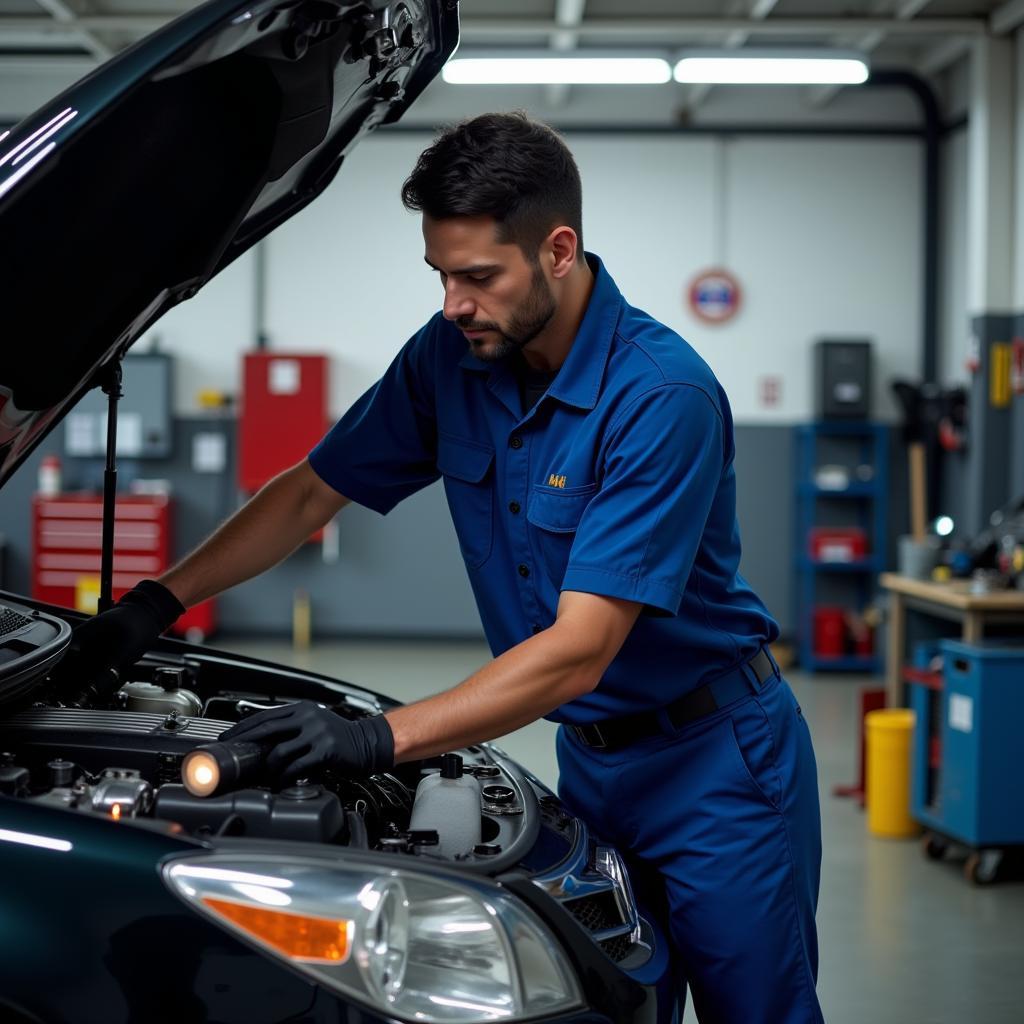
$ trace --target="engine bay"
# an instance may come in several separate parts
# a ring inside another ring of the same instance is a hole
[[[479,748],[453,756],[461,762],[463,789],[470,797],[454,806],[463,813],[449,816],[451,801],[435,813],[421,806],[427,797],[416,798],[425,782],[442,774],[440,759],[401,765],[392,772],[357,781],[330,775],[277,787],[269,780],[208,797],[194,795],[182,783],[181,765],[187,753],[213,742],[239,718],[188,717],[174,710],[161,714],[113,708],[79,708],[43,700],[0,720],[0,794],[123,821],[144,817],[176,823],[197,838],[231,835],[325,843],[438,857],[447,854],[456,861],[488,861],[517,844],[526,803],[525,782],[508,766],[498,765]],[[470,837],[452,850],[449,834]],[[221,713],[227,698],[213,698]],[[420,820],[412,828],[414,807]],[[422,827],[427,820],[438,827]]]
[[[162,821],[199,839],[235,836],[332,844],[453,861],[486,870],[523,854],[535,840],[538,828],[537,793],[518,768],[485,745],[431,759],[401,764],[391,771],[356,781],[327,772],[288,783],[254,773],[212,795],[197,795],[183,783],[182,765],[193,752],[218,749],[220,734],[251,713],[299,699],[317,699],[344,717],[355,718],[383,710],[370,695],[273,666],[244,664],[235,659],[155,653],[140,660],[108,697],[82,686],[56,685],[51,673],[71,634],[67,623],[33,608],[3,606],[22,631],[46,632],[46,643],[61,650],[43,655],[23,640],[16,653],[31,660],[31,673],[12,658],[1,668],[19,676],[18,698],[0,707],[0,795],[126,822]]]
[[[381,852],[494,876],[516,868],[563,906],[605,954],[617,963],[641,963],[651,954],[631,891],[615,853],[597,844],[586,828],[542,784],[491,742],[403,764],[388,772],[353,780],[325,770],[314,777],[285,782],[264,776],[259,769],[225,773],[217,786],[202,790],[188,764],[245,767],[247,743],[219,741],[222,733],[252,713],[300,700],[314,700],[349,719],[381,713],[396,705],[389,699],[331,677],[163,637],[121,677],[96,685],[61,666],[78,615],[54,607],[23,604],[0,592],[0,612],[15,629],[0,638],[0,694],[0,798],[102,819],[121,827],[141,827],[187,835],[210,846],[247,840],[285,841]]]
[[[232,720],[107,709],[74,708],[39,702],[0,721],[0,793],[121,820],[148,817],[176,822],[198,838],[228,835],[333,843],[371,849],[427,854],[444,845],[444,829],[410,828],[418,787],[442,770],[438,759],[399,766],[394,772],[357,780],[325,776],[280,787],[245,787],[211,797],[195,796],[181,783],[181,764],[187,752],[216,741]],[[450,820],[447,828],[480,837],[466,849],[454,852],[453,860],[490,859],[511,846],[520,830],[513,821],[524,813],[523,781],[476,750],[459,755],[469,791],[479,790],[480,823]]]

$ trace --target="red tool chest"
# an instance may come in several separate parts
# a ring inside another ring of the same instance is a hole
[[[101,497],[91,494],[68,493],[54,496],[34,495],[32,509],[32,595],[35,599],[70,608],[80,607],[79,594],[83,584],[93,584],[97,590],[101,564],[103,503]],[[165,495],[118,495],[116,503],[112,588],[115,600],[142,579],[156,577],[169,568],[173,557],[171,519],[172,499]],[[213,601],[206,601],[192,608],[173,627],[173,632],[198,639],[210,634],[214,627]]]

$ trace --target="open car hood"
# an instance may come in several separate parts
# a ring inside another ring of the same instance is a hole
[[[456,0],[210,0],[108,62],[0,138],[0,253],[2,289],[0,363],[0,486],[97,378],[100,370],[122,353],[169,308],[193,295],[215,274],[323,191],[358,140],[377,125],[396,121],[445,63],[458,42]]]

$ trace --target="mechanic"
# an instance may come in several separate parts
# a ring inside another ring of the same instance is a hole
[[[454,126],[423,152],[401,192],[406,207],[421,212],[426,261],[443,288],[443,308],[404,346],[382,378],[346,413],[305,460],[271,482],[161,581],[144,581],[110,610],[78,628],[73,645],[79,665],[99,670],[116,650],[121,664],[135,660],[183,610],[278,563],[350,501],[385,514],[404,498],[441,478],[494,660],[449,691],[365,720],[349,721],[310,701],[254,714],[222,737],[274,743],[269,766],[292,779],[326,764],[357,777],[503,735],[545,715],[558,723],[559,795],[599,834],[664,882],[671,934],[701,1022],[822,1022],[816,994],[820,825],[814,754],[802,713],[767,648],[778,628],[739,572],[732,420],[726,396],[708,366],[676,333],[626,302],[600,259],[582,250],[580,178],[573,157],[556,133],[520,114],[488,114]]]

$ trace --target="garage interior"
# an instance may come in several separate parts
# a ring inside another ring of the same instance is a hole
[[[420,220],[399,202],[401,183],[440,126],[490,110],[522,110],[562,132],[582,172],[586,247],[600,255],[628,300],[680,333],[708,363],[728,393],[734,419],[742,571],[782,629],[775,653],[811,727],[818,762],[824,848],[819,915],[821,1005],[830,1024],[870,1021],[1002,1024],[1021,1019],[1024,1002],[1024,828],[1017,744],[982,733],[983,712],[1024,728],[1024,194],[1024,1],[1001,0],[462,0],[459,60],[494,58],[658,57],[668,69],[689,54],[854,55],[870,69],[862,84],[715,84],[667,80],[643,84],[462,84],[437,78],[402,119],[364,140],[324,195],[157,322],[125,358],[118,455],[119,492],[157,517],[145,576],[170,568],[274,475],[291,465],[384,371],[399,348],[441,305],[437,279],[424,265]],[[355,505],[278,567],[194,609],[181,624],[186,638],[324,673],[409,702],[455,685],[490,659],[441,485],[433,484],[384,517]],[[97,573],[45,546],[67,499],[100,502],[106,398],[90,392],[7,483],[0,506],[0,589],[85,611],[96,608]],[[77,80],[194,5],[185,0],[0,0],[0,136]],[[902,776],[905,836],[880,836],[863,804],[866,716],[885,705],[918,711]],[[947,766],[937,735],[980,737],[972,800],[995,800],[1004,838],[962,836],[917,798]],[[540,721],[496,741],[552,788],[557,784],[553,722]],[[957,672],[969,672],[978,693],[951,695]],[[115,592],[141,577],[128,566],[114,575]]]

